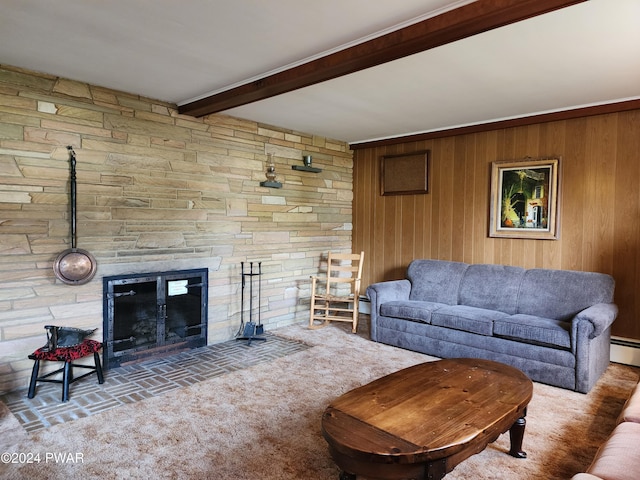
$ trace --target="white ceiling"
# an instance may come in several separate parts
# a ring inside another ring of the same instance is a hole
[[[113,0],[105,1],[69,0],[0,0],[0,62],[141,95],[181,105],[353,45],[466,4],[471,0],[397,0],[393,1],[347,0],[235,0],[231,1],[191,0]],[[354,143],[618,101],[640,98],[640,0],[592,0],[342,77],[222,112],[230,115]]]

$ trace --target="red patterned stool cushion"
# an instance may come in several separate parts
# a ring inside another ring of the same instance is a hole
[[[66,347],[59,347],[52,351],[43,350],[44,347],[38,349],[33,354],[29,355],[29,359],[36,360],[61,361],[70,362],[98,352],[102,347],[102,343],[98,341],[89,339],[85,339],[83,342],[77,345]]]

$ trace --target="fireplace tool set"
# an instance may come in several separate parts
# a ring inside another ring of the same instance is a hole
[[[251,345],[252,340],[266,341],[266,338],[261,336],[264,332],[264,327],[261,322],[260,310],[261,298],[261,262],[257,262],[257,271],[254,271],[254,262],[249,262],[249,271],[245,273],[245,262],[241,262],[241,324],[235,340],[247,340],[247,345]],[[254,295],[253,291],[254,277],[258,278],[258,286],[257,303],[258,301],[257,316],[258,322],[254,322],[254,312],[253,301]],[[245,323],[245,294],[247,279],[249,283],[249,313],[249,320]]]

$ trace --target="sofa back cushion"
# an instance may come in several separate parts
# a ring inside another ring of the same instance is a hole
[[[411,283],[410,300],[437,302],[452,305],[457,304],[458,295],[458,291],[463,274],[469,266],[467,263],[425,259],[411,261],[407,271],[407,278]]]
[[[583,309],[599,303],[613,303],[614,280],[611,276],[601,273],[564,270],[530,269],[525,272],[518,297],[517,313],[521,313],[560,320],[568,321]]]
[[[518,267],[488,264],[473,264],[467,268],[461,281],[458,299],[458,304],[498,311],[511,314],[516,314],[518,294],[524,275],[525,269]]]

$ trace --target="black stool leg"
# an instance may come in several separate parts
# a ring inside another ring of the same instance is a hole
[[[103,384],[104,382],[104,378],[101,363],[100,357],[98,353],[99,352],[94,352],[94,356],[96,372],[98,378],[99,384]]]
[[[35,396],[37,380],[39,372],[39,368],[40,360],[35,359],[34,363],[28,392],[28,398],[31,399]]]
[[[65,361],[63,373],[63,385],[62,398],[62,402],[67,402],[69,397],[69,385],[73,375],[72,370],[72,366],[70,361]]]

